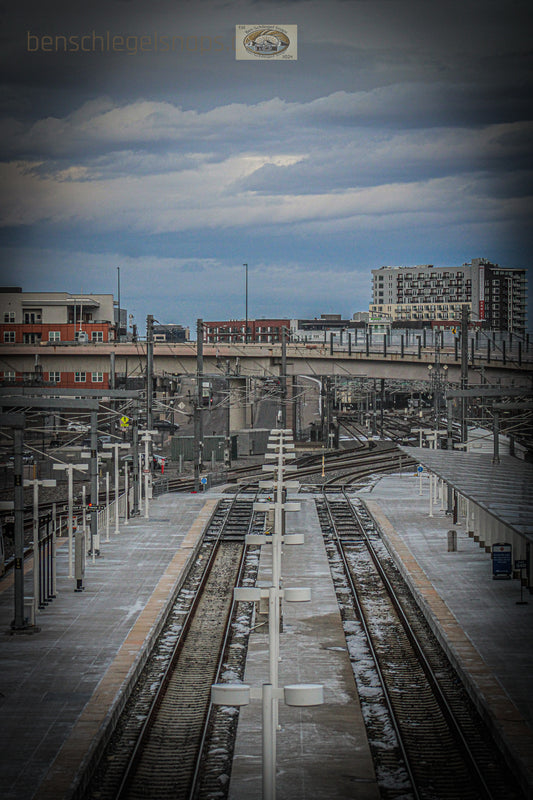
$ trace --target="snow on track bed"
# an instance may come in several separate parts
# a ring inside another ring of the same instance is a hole
[[[84,796],[87,800],[147,797],[168,798],[188,798],[194,781],[202,782],[204,773],[208,773],[218,789],[223,788],[231,760],[235,724],[227,726],[228,714],[211,713],[209,732],[205,732],[210,703],[210,687],[217,679],[222,650],[225,644],[221,681],[243,674],[253,604],[233,604],[233,589],[241,575],[241,582],[254,583],[258,564],[257,548],[245,548],[244,536],[253,524],[262,529],[265,514],[252,514],[253,496],[244,501],[238,497],[220,502],[205,533],[202,546],[174,606],[171,610],[165,627],[121,717]],[[200,770],[196,773],[201,748],[205,753]],[[213,763],[213,752],[218,750],[218,763]],[[212,746],[213,736],[220,743],[217,748]],[[244,570],[240,571],[244,553]]]
[[[429,628],[382,541],[373,522],[357,499],[352,506],[345,494],[327,494],[316,503],[343,620],[344,628],[382,797],[386,800],[417,798],[436,800],[475,800],[482,798],[517,800],[523,797],[455,672]]]

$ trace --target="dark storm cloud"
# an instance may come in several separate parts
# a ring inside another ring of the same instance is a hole
[[[381,263],[452,263],[483,255],[511,267],[530,262],[525,232],[528,209],[532,65],[527,3],[510,0],[447,0],[438,4],[409,0],[257,2],[152,2],[108,0],[82,6],[54,1],[15,5],[3,22],[4,44],[0,56],[5,82],[0,92],[3,115],[3,226],[11,246],[5,256],[31,288],[79,289],[79,276],[91,274],[103,283],[120,262],[134,278],[129,304],[140,307],[157,290],[152,275],[184,294],[179,313],[185,316],[187,303],[204,301],[213,317],[237,291],[242,277],[232,262],[246,260],[264,269],[256,284],[265,300],[264,313],[274,313],[286,287],[287,314],[306,303],[319,304],[328,291],[342,304],[351,292],[362,300],[368,288],[368,270]],[[298,61],[290,63],[237,62],[233,52],[234,24],[264,21],[298,24]],[[33,37],[95,35],[95,52],[43,52]],[[177,36],[175,52],[140,51],[141,36]],[[130,50],[99,52],[100,38],[108,35],[130,37]],[[273,292],[270,274],[276,274],[280,292]],[[163,289],[157,302],[171,306]],[[217,295],[206,299],[206,287]]]

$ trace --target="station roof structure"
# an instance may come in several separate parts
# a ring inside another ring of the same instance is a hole
[[[460,494],[474,503],[520,535],[533,542],[533,465],[511,456],[501,456],[499,464],[492,464],[492,453],[472,453],[401,446],[400,449],[429,470],[440,477]]]

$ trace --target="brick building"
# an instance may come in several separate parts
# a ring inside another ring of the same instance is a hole
[[[80,344],[95,345],[112,341],[116,338],[115,308],[112,294],[97,294],[75,295],[63,292],[40,293],[23,291],[18,287],[0,288],[0,378],[5,382],[21,382],[35,380],[36,376],[46,383],[55,384],[64,388],[108,388],[109,372],[58,371],[40,372],[38,363],[32,373],[19,373],[13,369],[9,359],[10,346],[39,345],[45,348]]]
[[[248,334],[246,338],[246,320],[204,321],[203,328],[203,340],[207,343],[237,343],[241,342],[270,343],[281,342],[283,326],[289,331],[291,321],[287,319],[260,319],[256,320],[248,319]]]

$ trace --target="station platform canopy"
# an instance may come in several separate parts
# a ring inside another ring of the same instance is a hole
[[[461,495],[474,503],[520,535],[533,543],[533,465],[511,456],[501,456],[499,464],[492,464],[492,453],[472,453],[401,446],[400,449],[426,468],[441,478]]]

